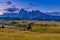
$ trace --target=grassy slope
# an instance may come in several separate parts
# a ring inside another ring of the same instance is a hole
[[[32,27],[32,32],[31,31],[22,31],[22,28],[12,28],[10,27],[10,28],[4,28],[4,29],[0,28],[0,40],[60,40],[60,22],[47,22],[47,21],[27,21],[28,23],[33,22],[35,25]],[[40,27],[40,24],[51,24],[52,25],[52,24],[57,24],[58,25],[58,27],[50,27],[50,26],[49,27]],[[19,24],[24,24],[22,23],[23,22],[23,20],[20,21],[17,21]],[[5,23],[8,23],[12,21],[9,21]],[[25,20],[26,21],[26,20]],[[15,21],[16,22],[16,21]],[[8,27],[8,26],[7,27]]]
[[[1,27],[0,32],[0,40],[60,40],[60,34],[54,33],[41,33],[28,31],[21,31],[16,29],[10,28],[6,28],[2,29]]]

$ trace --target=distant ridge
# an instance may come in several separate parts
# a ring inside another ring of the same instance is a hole
[[[49,15],[39,11],[40,10],[33,11],[35,10],[29,11],[29,12],[25,10],[23,8],[21,9],[20,10],[18,13],[5,13],[2,15],[0,15],[0,19],[20,19],[33,20],[37,20],[46,21],[50,21],[54,20],[55,21],[60,19],[60,16]],[[11,9],[10,8],[10,10],[11,10]]]

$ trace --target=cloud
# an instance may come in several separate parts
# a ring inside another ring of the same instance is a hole
[[[32,3],[28,4],[31,6],[38,7],[38,5]]]
[[[31,3],[27,4],[30,6],[24,9],[29,9],[33,7],[40,7],[38,5]]]
[[[3,3],[7,5],[11,5],[13,3],[10,1],[1,1],[0,3]]]
[[[10,8],[4,9],[6,12],[13,13],[19,11],[19,9],[15,7]]]
[[[13,3],[9,1],[6,1],[7,6],[8,5],[11,5]]]

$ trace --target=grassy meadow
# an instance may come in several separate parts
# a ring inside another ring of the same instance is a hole
[[[18,20],[20,21],[14,20],[10,20],[12,21],[6,21],[2,22],[4,23],[4,27],[6,28],[0,28],[0,36],[0,40],[60,40],[60,22],[51,21],[47,22],[49,21],[42,21],[28,20]],[[28,25],[29,23],[33,23],[32,28],[32,30],[28,30],[27,31],[26,26],[23,25]],[[2,20],[0,23],[0,27],[1,27]],[[25,30],[22,29],[26,28],[25,29]],[[20,25],[21,25],[21,26],[20,27]]]

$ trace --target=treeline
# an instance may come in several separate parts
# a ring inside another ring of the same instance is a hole
[[[37,24],[32,22],[27,23],[29,22],[21,22],[23,23],[13,21],[11,22],[6,22],[2,24],[0,28],[5,28],[5,25],[10,26],[19,27],[24,29],[22,30],[32,30],[32,27],[36,26],[37,28],[37,26],[40,27],[58,27],[58,25],[56,24],[48,24],[44,23],[46,24],[39,23],[41,24]]]

